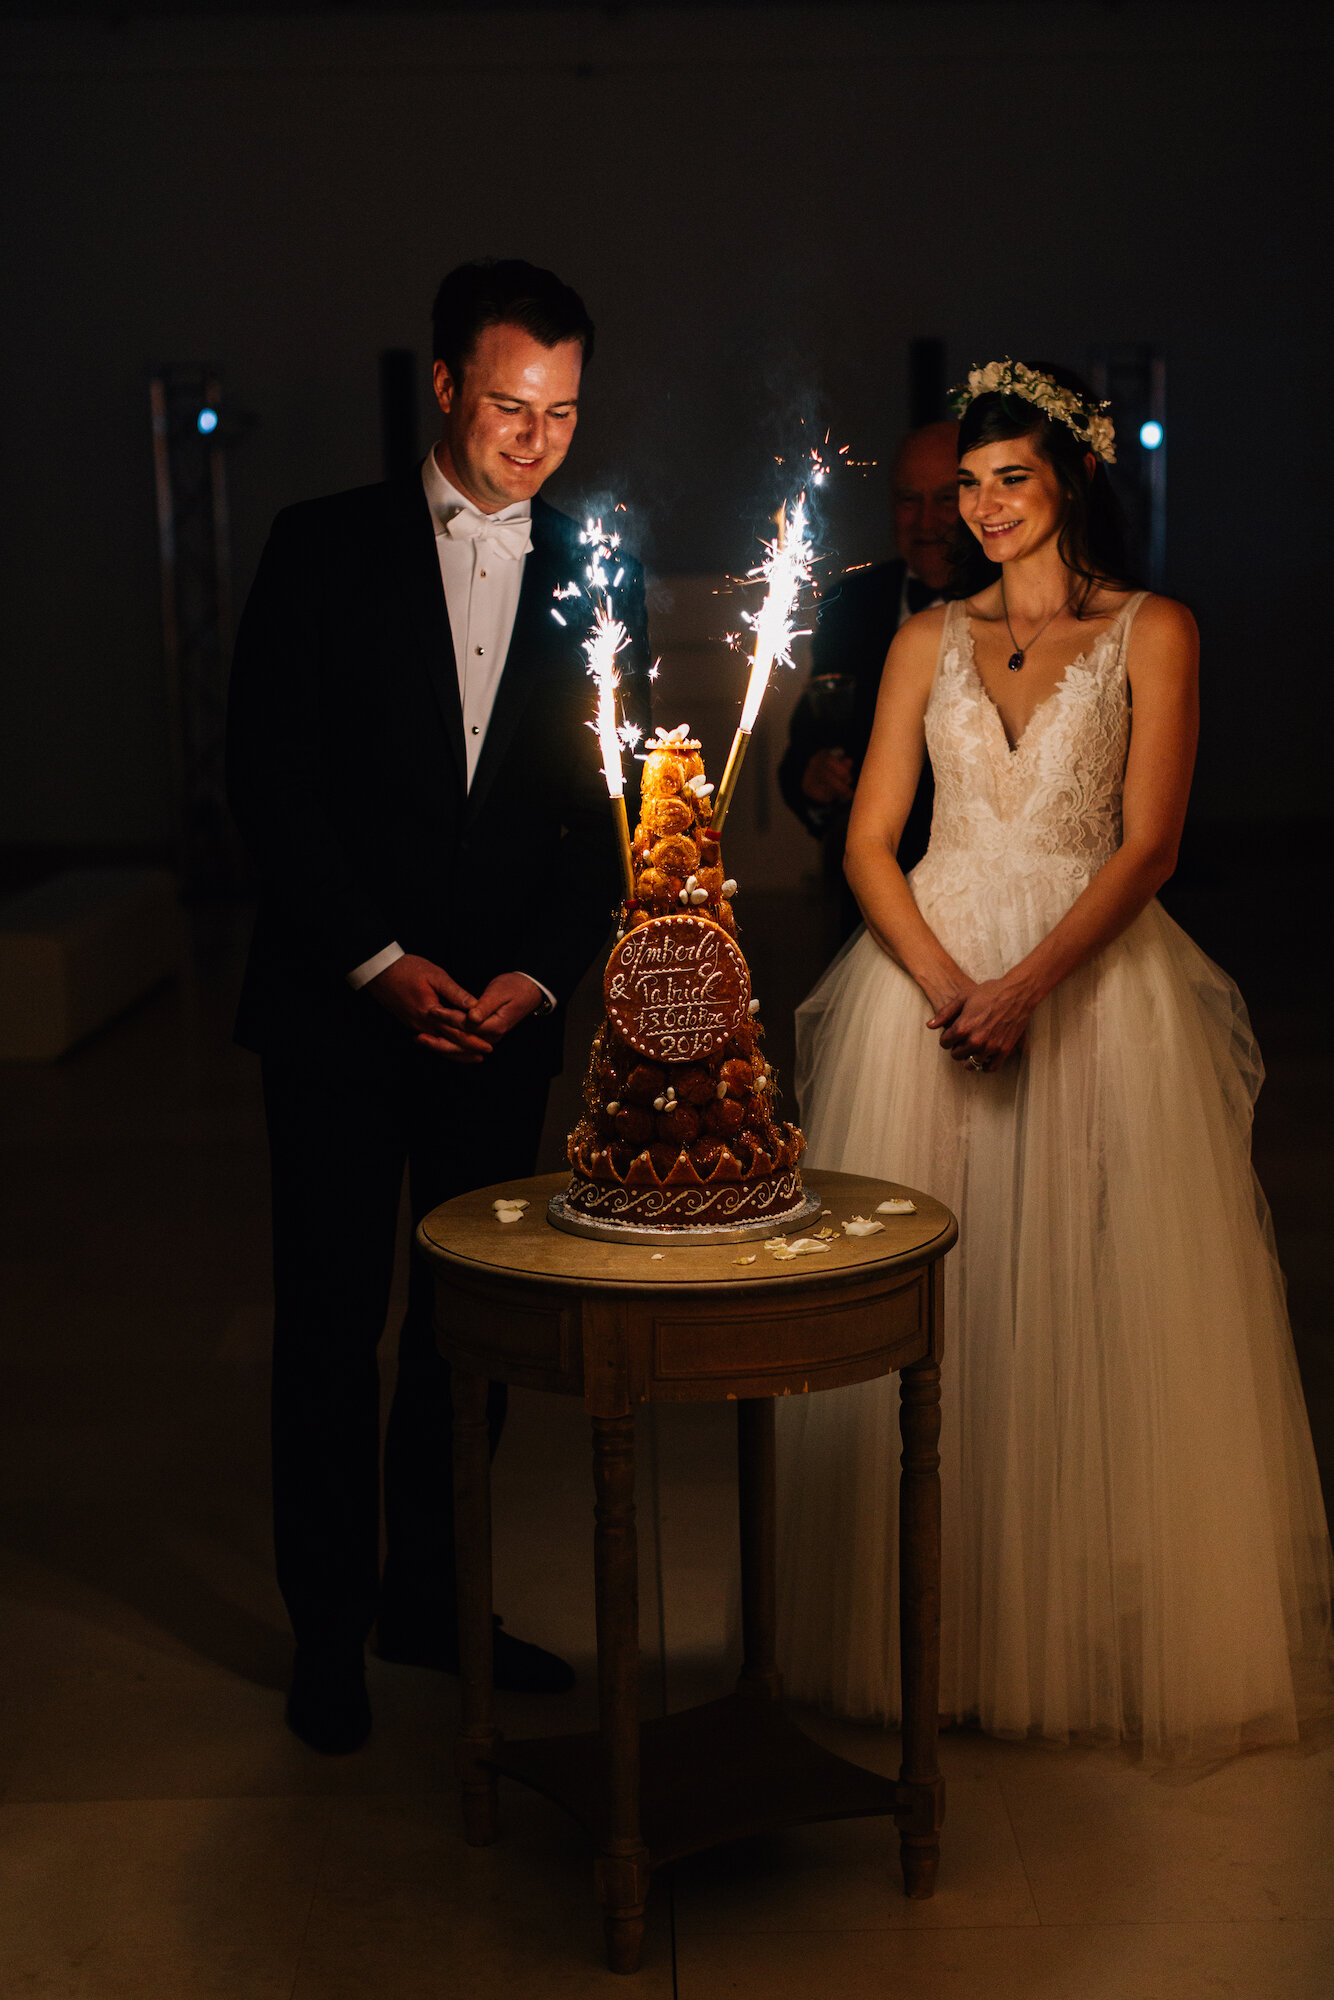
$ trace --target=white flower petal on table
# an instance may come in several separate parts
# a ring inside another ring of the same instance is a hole
[[[905,1214],[917,1212],[915,1202],[906,1198],[890,1198],[878,1205],[876,1210],[876,1214]]]

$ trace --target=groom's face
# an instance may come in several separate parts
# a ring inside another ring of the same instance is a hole
[[[572,339],[547,348],[519,326],[502,324],[482,330],[457,382],[443,361],[434,363],[433,382],[444,425],[438,458],[445,475],[484,512],[493,512],[534,495],[564,460],[576,427],[582,359],[582,343]]]

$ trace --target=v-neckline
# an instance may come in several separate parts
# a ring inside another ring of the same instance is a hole
[[[967,643],[967,664],[984,704],[994,716],[1010,759],[1017,757],[1042,712],[1050,706],[1067,688],[1071,674],[1086,663],[1101,642],[1116,628],[1127,607],[1123,605],[1101,633],[1063,668],[1060,678],[1040,701],[1036,703],[1017,741],[1011,742],[1004,718],[995,699],[982,679],[976,660],[975,644],[969,614],[961,602],[960,607]]]

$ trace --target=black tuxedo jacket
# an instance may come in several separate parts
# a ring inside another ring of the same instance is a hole
[[[828,835],[841,854],[847,821],[847,808],[820,808],[801,791],[801,779],[812,756],[821,748],[840,747],[851,757],[857,776],[869,744],[885,656],[895,635],[906,565],[898,559],[844,575],[821,598],[812,645],[812,677],[836,673],[849,676],[853,683],[851,721],[834,726],[822,723],[807,695],[802,696],[793,711],[787,748],[779,768],[779,786],[786,803],[814,835]],[[922,857],[929,835],[934,788],[928,763],[900,841],[899,860],[906,872]]]
[[[618,894],[617,849],[594,730],[595,693],[581,648],[588,622],[563,605],[564,627],[552,615],[554,588],[583,574],[577,524],[537,498],[513,634],[474,782],[468,789],[457,671],[430,510],[416,472],[409,478],[291,507],[277,517],[238,630],[228,712],[228,795],[258,878],[259,906],[236,1028],[242,1045],[267,1053],[301,1049],[345,1061],[407,1033],[374,999],[347,986],[347,974],[392,941],[440,965],[474,994],[498,973],[520,969],[547,985],[563,1005],[605,937]],[[633,641],[619,662],[626,714],[647,730],[647,633],[642,570],[629,558],[616,604]],[[521,1030],[540,1039],[550,1073],[561,1065],[561,1011]]]

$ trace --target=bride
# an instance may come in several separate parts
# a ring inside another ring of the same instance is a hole
[[[955,1209],[962,1229],[948,1280],[941,1442],[944,1552],[941,1710],[999,1735],[1133,1739],[1152,1757],[1198,1758],[1295,1738],[1301,1714],[1329,1704],[1330,1545],[1266,1207],[1249,1165],[1250,1118],[1263,1070],[1239,993],[1154,900],[1173,868],[1189,790],[1197,726],[1197,628],[1184,605],[1128,587],[1106,472],[1113,426],[1075,381],[1008,361],[974,371],[959,396],[960,535],[985,579],[974,594],[911,618],[893,641],[848,832],[846,870],[866,923],[798,1011],[798,1088],[812,1164],[921,1185]],[[780,1404],[780,1632],[789,1692],[854,1717],[898,1720],[896,1384],[890,1379]],[[928,853],[907,879],[894,856],[926,751],[937,797]]]

